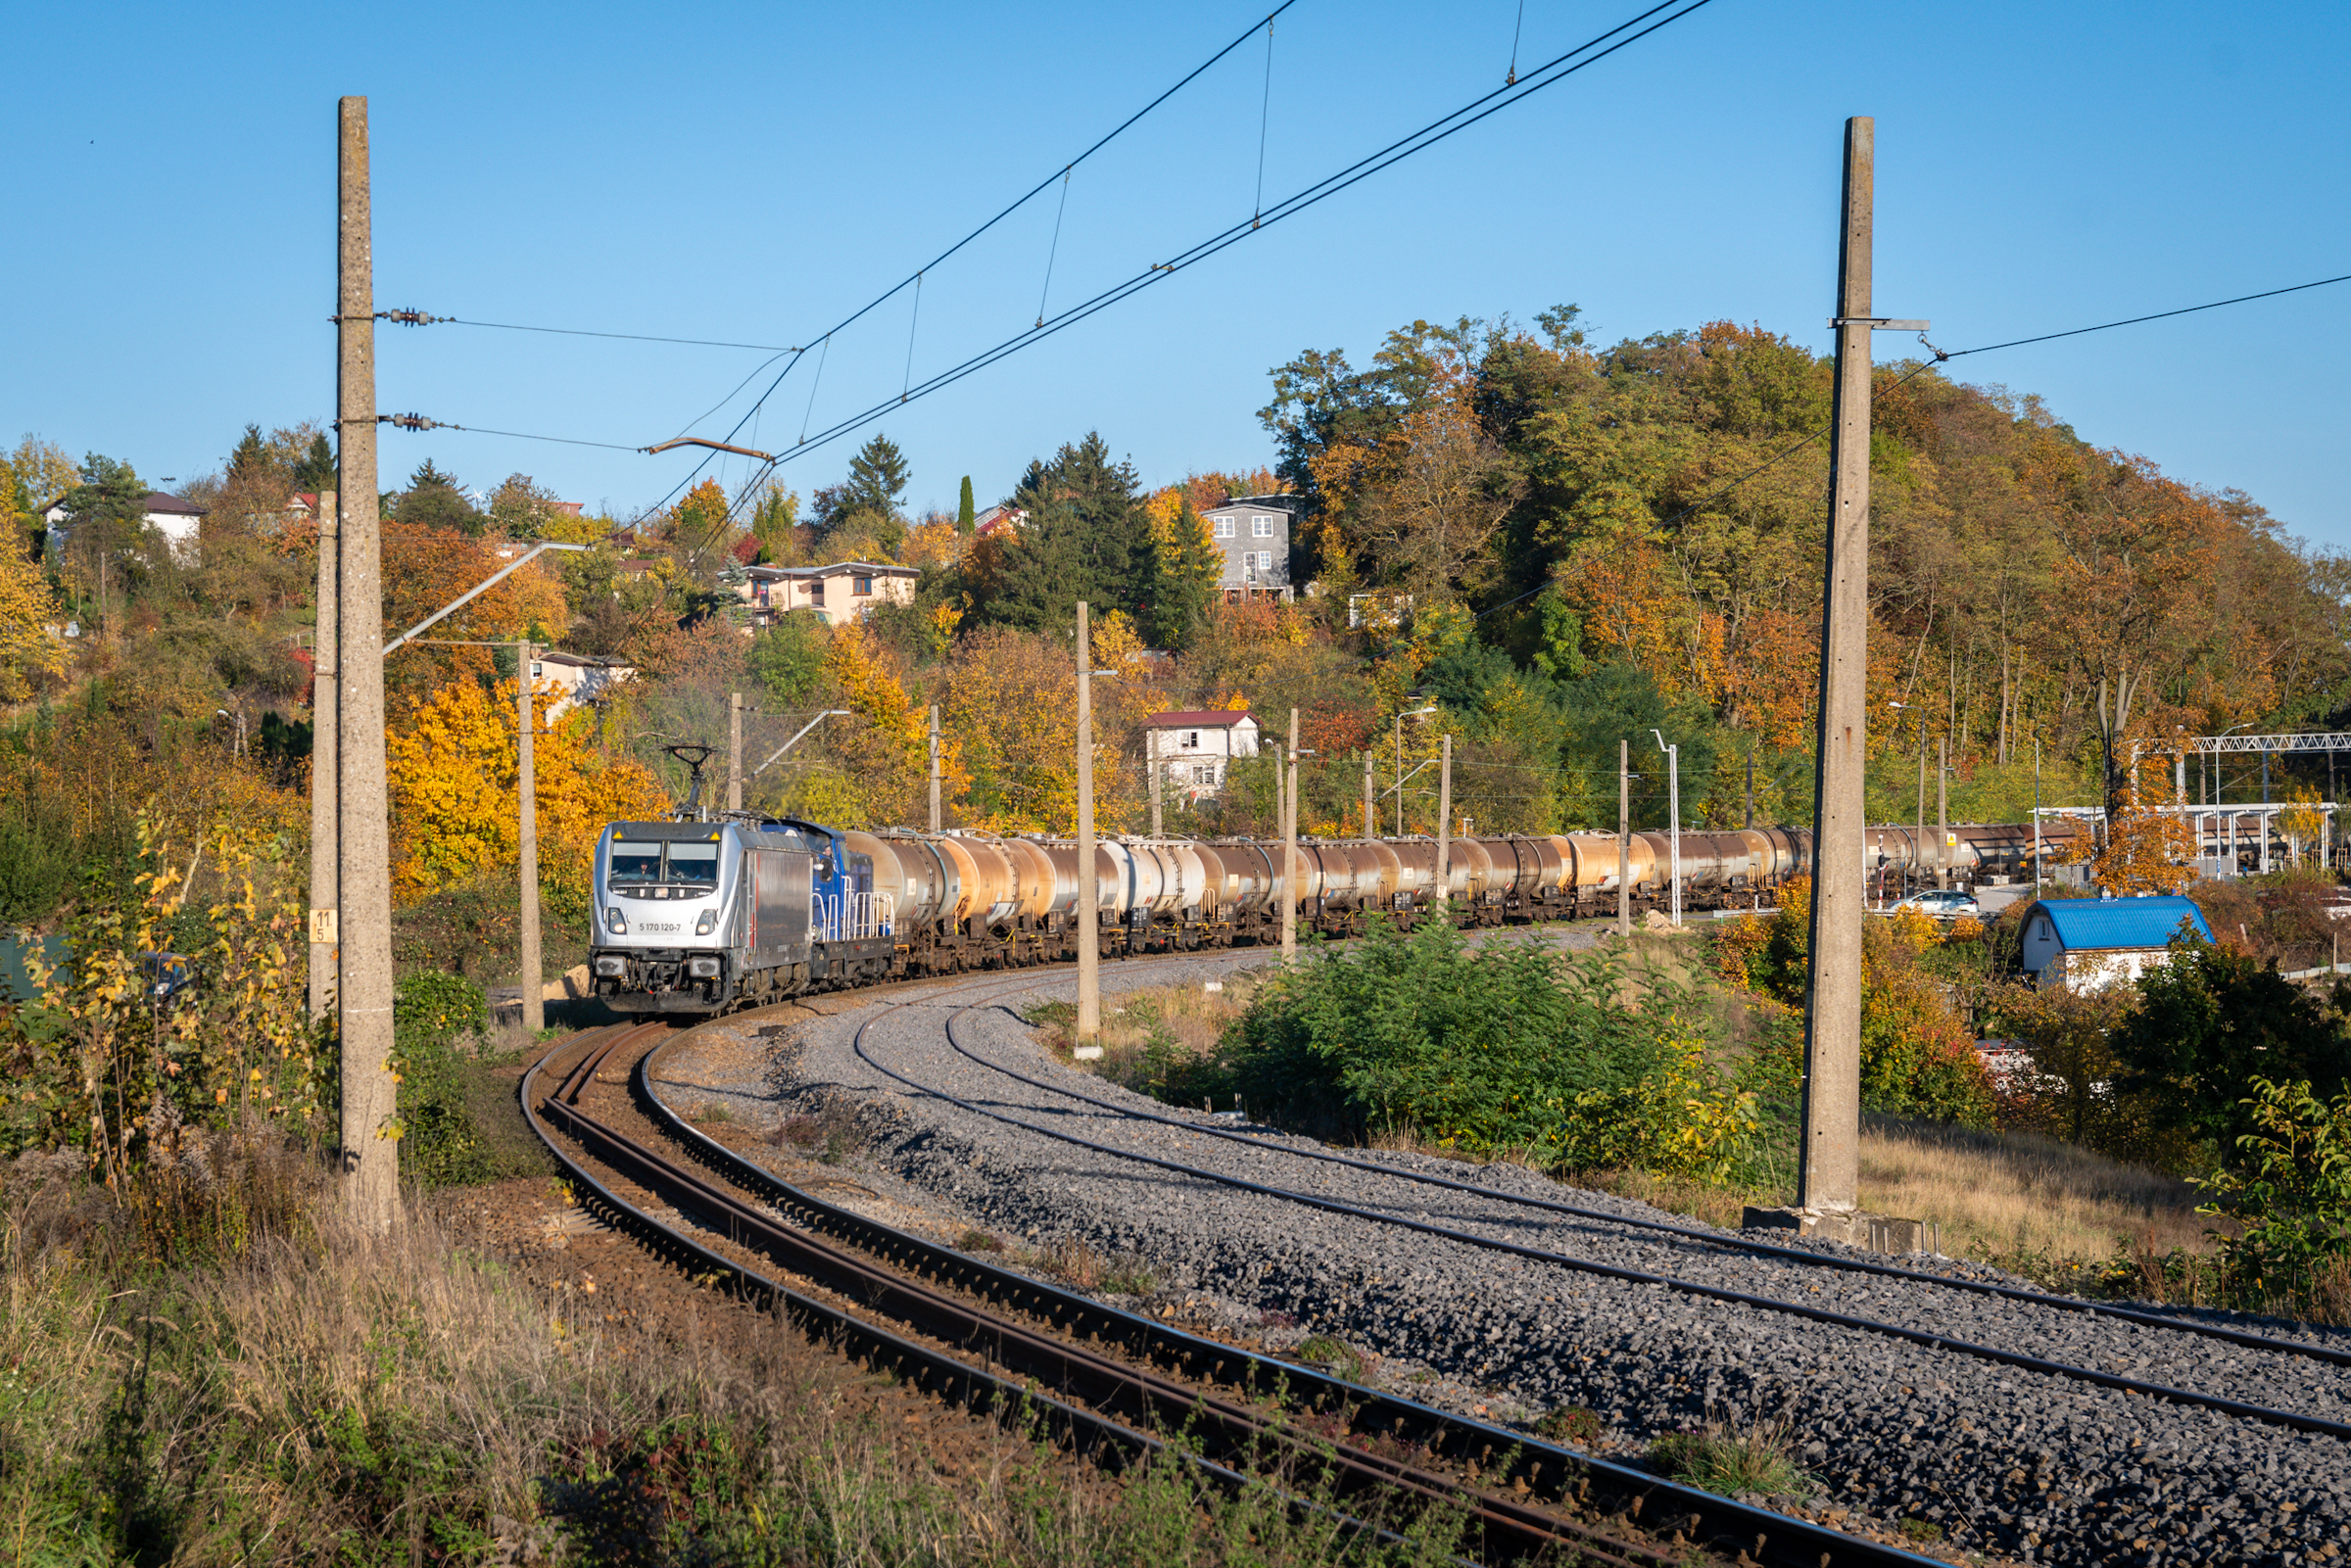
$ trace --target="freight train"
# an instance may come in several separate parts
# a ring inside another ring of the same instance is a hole
[[[887,830],[870,833],[792,819],[730,813],[719,819],[610,823],[596,849],[590,967],[596,993],[617,1012],[710,1014],[896,977],[1030,966],[1076,958],[1080,868],[1077,843],[1065,838]],[[1296,890],[1287,887],[1278,840],[1099,838],[1093,855],[1099,926],[1091,938],[1103,956],[1229,947],[1277,940],[1283,899],[1295,902],[1300,931],[1359,935],[1375,914],[1409,927],[1436,910],[1440,845],[1431,837],[1300,840]],[[1451,840],[1444,913],[1461,926],[1496,926],[1613,914],[1617,904],[1620,841],[1612,833],[1471,835]],[[1680,834],[1679,869],[1684,909],[1757,907],[1813,864],[1809,830],[1777,828]],[[2029,824],[1954,827],[1948,868],[1959,880],[2029,872],[2034,842]],[[1886,897],[1936,868],[1934,840],[1907,828],[1869,829],[1866,857],[1873,893]],[[1674,853],[1667,833],[1631,834],[1626,879],[1636,908],[1666,902]],[[2043,827],[2044,859],[2081,829],[2071,823]]]

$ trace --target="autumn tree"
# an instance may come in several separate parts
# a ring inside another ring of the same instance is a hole
[[[440,688],[386,735],[394,837],[394,888],[402,901],[413,901],[477,876],[486,869],[515,864],[518,854],[518,701],[514,682],[490,687],[468,679]],[[596,844],[606,822],[656,817],[669,803],[648,771],[635,761],[606,759],[593,743],[594,715],[578,706],[552,720],[542,718],[534,745],[534,779],[542,877],[561,897],[585,898]],[[544,685],[534,694],[534,705],[551,704],[558,693]]]

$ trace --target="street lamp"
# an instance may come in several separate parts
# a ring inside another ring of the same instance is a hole
[[[1677,928],[1682,923],[1679,846],[1678,775],[1678,744],[1670,745],[1663,741],[1661,731],[1653,728],[1653,734],[1661,752],[1667,757],[1669,774],[1669,832],[1670,854],[1669,890],[1670,919]]]
[[[1403,721],[1407,718],[1420,719],[1440,711],[1434,704],[1397,714],[1394,727],[1395,819],[1395,833],[1400,839],[1404,834],[1404,803],[1403,786],[1405,782],[1401,754],[1401,734]]]

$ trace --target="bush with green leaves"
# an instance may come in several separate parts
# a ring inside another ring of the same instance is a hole
[[[2222,1265],[2231,1294],[2255,1310],[2282,1303],[2307,1311],[2323,1290],[2335,1285],[2351,1254],[2351,1091],[2322,1101],[2307,1080],[2280,1082],[2258,1076],[2251,1079],[2253,1094],[2241,1102],[2253,1128],[2236,1138],[2236,1156],[2230,1165],[2202,1183],[2214,1196],[2198,1212],[2232,1218],[2244,1226],[2241,1235],[2221,1237]]]
[[[1605,954],[1566,955],[1539,942],[1498,941],[1473,950],[1449,924],[1428,922],[1409,934],[1378,920],[1351,953],[1310,949],[1301,966],[1262,989],[1224,1041],[1234,1082],[1249,1101],[1294,1120],[1335,1120],[1357,1137],[1402,1131],[1476,1157],[1514,1152],[1539,1164],[1579,1169],[1628,1165],[1722,1180],[1741,1158],[1753,1122],[1753,1098],[1737,1092],[1707,1056],[1712,1033],[1706,1011],[1687,987],[1656,976],[1632,977]]]
[[[2252,957],[2235,949],[2187,936],[2173,941],[2170,962],[2147,972],[2138,982],[2140,1000],[2109,1039],[2120,1068],[2114,1078],[2115,1091],[2149,1104],[2157,1126],[2182,1131],[2212,1146],[2222,1164],[2236,1163],[2247,1136],[2263,1131],[2261,1101],[2244,1097],[2247,1086],[2261,1078],[2275,1083],[2307,1082],[2319,1098],[2335,1098],[2351,1087],[2351,1046],[2341,1015]]]
[[[480,985],[464,976],[420,970],[401,978],[395,988],[395,1072],[399,1078],[402,1172],[430,1186],[459,1184],[488,1179],[492,1166],[469,1104],[466,1061],[458,1042],[480,1040],[491,1022],[486,994]]]

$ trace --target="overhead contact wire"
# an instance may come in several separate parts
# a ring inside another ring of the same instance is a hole
[[[1712,2],[1698,0],[1592,54],[1599,45],[1683,2],[1666,0],[1530,72],[1517,89],[1491,92],[1283,200],[1257,220],[1235,224],[1196,244],[1168,262],[1157,263],[1029,329],[909,389],[903,399],[877,404],[818,433],[790,455],[821,446],[869,422],[902,402],[924,397],[1120,302],[1132,294],[1207,259],[1264,227],[1298,213],[1587,67]],[[1591,56],[1564,67],[1579,54]]]

